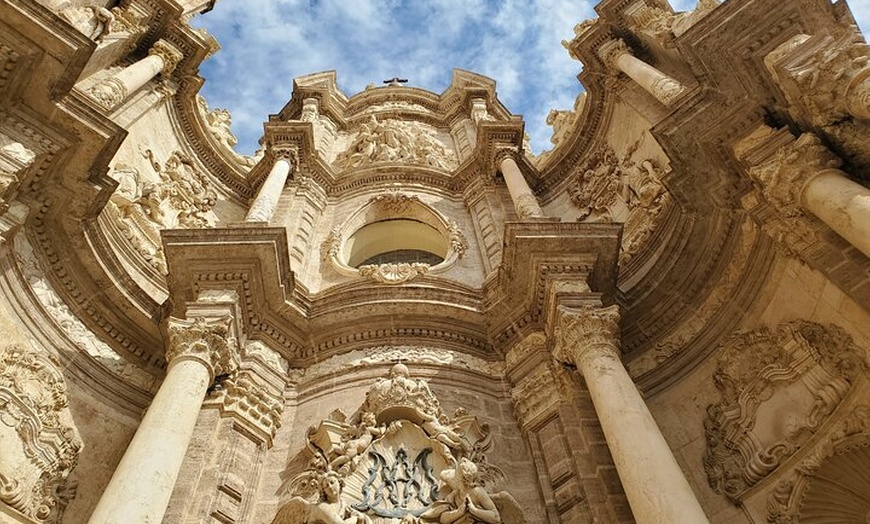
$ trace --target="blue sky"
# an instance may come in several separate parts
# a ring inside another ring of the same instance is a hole
[[[582,87],[576,78],[583,65],[569,58],[560,41],[573,38],[573,25],[594,15],[592,0],[220,0],[212,11],[193,20],[194,26],[205,27],[221,42],[222,50],[202,64],[201,73],[207,80],[202,92],[212,108],[228,108],[233,116],[233,130],[239,139],[238,152],[248,155],[255,150],[267,115],[277,112],[292,95],[292,78],[335,68],[340,89],[350,97],[370,84],[397,76],[409,79],[409,85],[441,93],[449,84],[453,68],[468,69],[496,79],[499,98],[515,114],[523,114],[535,153],[550,148],[551,129],[544,122],[551,108],[570,109]],[[870,26],[870,0],[851,0],[850,5],[866,35]],[[676,10],[692,9],[696,0],[670,0]]]

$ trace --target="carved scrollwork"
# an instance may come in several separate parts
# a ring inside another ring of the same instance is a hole
[[[383,284],[401,284],[412,280],[429,272],[430,268],[428,263],[388,263],[376,265],[363,265],[358,268],[360,276],[366,277]]]
[[[662,213],[670,203],[671,197],[661,181],[664,171],[656,160],[650,159],[635,161],[632,157],[642,143],[643,138],[629,147],[625,155],[620,158],[610,146],[606,145],[597,150],[581,168],[576,183],[567,189],[573,203],[582,210],[577,220],[596,222],[616,221],[625,223],[619,262],[625,263],[641,250],[651,235],[658,229]]]
[[[113,77],[111,77],[101,81],[88,89],[87,94],[100,105],[107,110],[111,110],[123,102],[128,97],[128,91],[125,85],[119,80]]]
[[[76,464],[83,445],[68,409],[68,399],[66,385],[56,363],[46,356],[15,346],[0,349],[0,500],[37,522],[52,523],[61,522],[64,509],[76,493],[76,485],[67,479]]]
[[[707,447],[704,463],[710,485],[716,491],[736,500],[749,488],[755,485],[776,469],[784,460],[800,449],[830,415],[849,391],[857,377],[865,372],[866,364],[862,352],[852,344],[852,339],[842,328],[799,320],[782,324],[773,332],[765,328],[737,335],[726,342],[713,378],[721,397],[719,402],[708,407],[705,428]]]
[[[163,67],[160,74],[165,78],[169,77],[183,58],[183,54],[178,48],[166,41],[161,39],[154,43],[148,52],[149,56],[157,56],[161,58],[163,62]]]
[[[159,230],[183,228],[189,229],[214,227],[215,218],[211,212],[217,200],[217,195],[206,175],[197,168],[191,159],[179,151],[173,152],[162,167],[155,159],[152,150],[147,150],[143,153],[149,160],[153,172],[145,176],[137,168],[121,164],[115,165],[110,174],[119,184],[106,209],[114,216],[116,225],[132,246],[150,265],[164,275],[167,271]]]

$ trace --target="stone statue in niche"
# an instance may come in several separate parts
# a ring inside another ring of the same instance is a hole
[[[349,422],[343,417],[332,416],[309,430],[308,448],[313,457],[308,469],[292,479],[289,488],[292,498],[279,509],[272,524],[355,523],[371,522],[401,524],[433,522],[463,524],[518,524],[526,522],[517,501],[507,492],[493,492],[492,485],[504,478],[501,471],[487,461],[485,453],[491,445],[489,427],[461,409],[451,418],[444,413],[438,400],[424,380],[412,378],[406,365],[397,364],[392,367],[389,377],[378,380],[372,385],[361,408]]]

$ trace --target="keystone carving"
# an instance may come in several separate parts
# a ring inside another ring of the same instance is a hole
[[[208,319],[200,317],[192,319],[180,319],[171,317],[167,325],[168,341],[166,359],[170,365],[177,360],[193,359],[199,361],[208,368],[212,378],[231,374],[238,368],[239,362],[237,341],[231,329],[232,318],[228,317],[213,319]]]
[[[704,464],[710,487],[737,502],[745,491],[763,480],[783,462],[802,447],[826,420],[850,390],[853,384],[866,370],[866,363],[860,350],[853,345],[851,337],[840,327],[799,320],[781,324],[773,332],[765,328],[736,335],[725,343],[713,379],[721,399],[708,407],[704,424],[707,442]]]
[[[35,522],[52,524],[61,522],[65,508],[76,495],[76,483],[67,480],[77,462],[83,446],[69,410],[66,384],[56,362],[44,355],[34,353],[16,346],[9,346],[0,351],[0,500]]]
[[[503,474],[486,460],[486,452],[491,445],[488,427],[461,409],[451,418],[444,414],[437,399],[425,381],[411,378],[406,366],[397,363],[392,369],[388,378],[378,380],[370,389],[363,404],[351,423],[346,422],[344,416],[333,416],[308,432],[308,447],[313,457],[309,469],[296,476],[290,483],[292,498],[279,509],[271,524],[314,524],[324,522],[398,522],[409,523],[446,522],[452,517],[452,522],[498,524],[522,524],[526,522],[515,499],[505,491],[493,492],[491,485],[503,480]]]

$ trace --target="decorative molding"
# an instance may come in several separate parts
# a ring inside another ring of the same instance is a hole
[[[44,273],[24,230],[13,239],[13,251],[19,269],[27,286],[47,315],[61,332],[78,348],[92,359],[122,380],[130,383],[146,391],[155,392],[158,384],[154,376],[140,367],[128,361],[95,335],[72,311],[59,296]]]
[[[221,412],[235,416],[247,423],[264,436],[268,447],[270,447],[273,439],[281,424],[281,416],[284,410],[284,404],[281,395],[282,391],[276,391],[270,387],[254,372],[248,369],[243,369],[221,381]]]
[[[867,473],[870,469],[870,405],[858,405],[850,410],[832,433],[806,454],[806,458],[796,465],[790,475],[778,483],[768,498],[767,507],[767,522],[774,524],[797,524],[805,518],[808,522],[819,518],[828,522],[861,522],[870,512],[870,477]]]
[[[383,284],[402,284],[410,281],[429,272],[431,265],[424,263],[418,263],[388,263],[377,265],[365,265],[359,266],[358,271],[359,275]]]
[[[515,409],[516,416],[521,428],[525,431],[530,431],[532,427],[557,411],[558,408],[568,397],[563,384],[557,374],[561,371],[561,367],[545,364],[538,366],[535,372],[524,378],[514,387],[510,391],[511,398]]]
[[[56,362],[46,356],[15,346],[8,346],[0,350],[0,454],[0,500],[36,522],[52,524],[62,522],[64,509],[76,493],[76,483],[68,480],[71,471],[77,464],[83,445],[68,408],[69,403],[66,384]]]
[[[780,324],[774,333],[765,327],[736,335],[723,344],[718,365],[713,377],[715,385],[720,392],[720,401],[707,407],[707,417],[704,423],[707,442],[704,463],[710,487],[738,502],[746,491],[766,478],[785,460],[802,447],[836,408],[867,367],[863,353],[853,345],[851,336],[840,327],[830,324],[825,326],[802,320]]]

